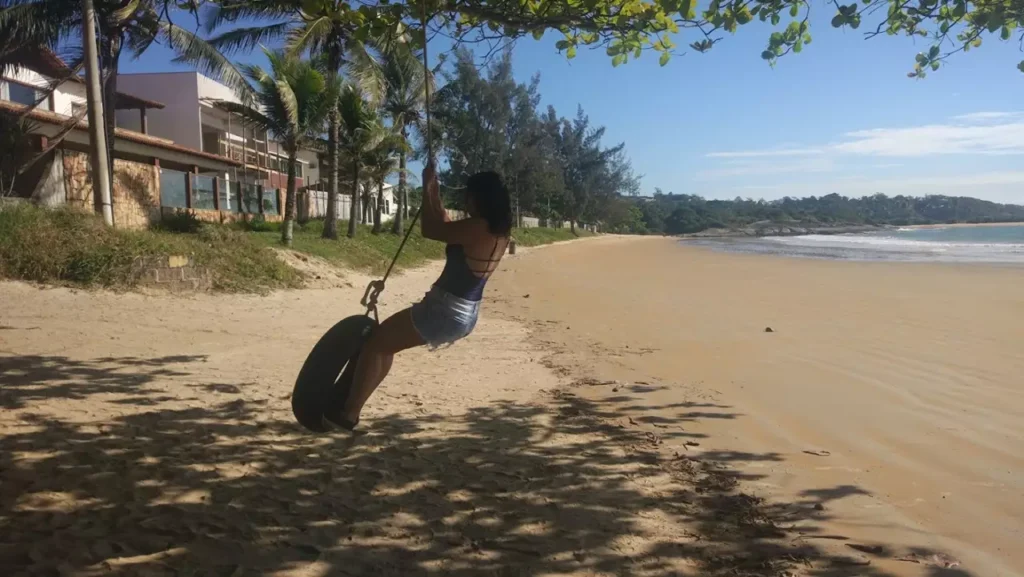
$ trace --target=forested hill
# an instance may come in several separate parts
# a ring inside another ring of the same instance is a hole
[[[683,234],[718,228],[743,228],[755,223],[770,222],[776,224],[799,223],[803,227],[825,227],[847,225],[890,225],[901,226],[921,224],[1024,222],[1024,206],[1000,204],[969,197],[927,196],[921,198],[904,196],[889,197],[881,194],[860,198],[849,198],[835,194],[818,197],[786,198],[770,201],[745,199],[723,200],[708,200],[696,195],[657,194],[653,197],[635,197],[622,200],[632,205],[626,210],[612,211],[604,229],[615,232]]]

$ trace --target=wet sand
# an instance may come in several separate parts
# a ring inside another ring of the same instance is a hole
[[[535,339],[550,351],[548,362],[578,374],[643,384],[632,388],[590,387],[585,396],[609,415],[621,415],[643,428],[666,436],[666,448],[735,467],[745,479],[743,486],[777,504],[783,517],[788,509],[814,508],[812,517],[795,520],[790,528],[805,539],[853,551],[870,564],[855,574],[1024,576],[1024,392],[1024,270],[998,267],[837,262],[716,253],[664,239],[605,239],[555,247],[509,265],[495,282],[508,317],[534,321]]]

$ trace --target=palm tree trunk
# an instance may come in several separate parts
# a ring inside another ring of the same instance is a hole
[[[327,185],[327,212],[322,237],[330,239],[338,239],[337,223],[338,217],[337,213],[338,183],[338,164],[339,158],[338,153],[339,117],[336,105],[332,110],[329,117],[329,127],[327,147],[328,164]]]
[[[105,225],[113,226],[111,198],[110,176],[106,159],[108,149],[105,142],[105,134],[101,127],[104,112],[101,81],[102,68],[97,46],[97,36],[95,29],[94,6],[92,0],[83,0],[83,39],[86,57],[88,108],[90,135],[94,196],[103,215]]]
[[[357,160],[353,162],[353,173],[351,197],[350,212],[348,227],[348,238],[355,238],[359,213],[359,162]]]
[[[384,183],[383,179],[380,179],[377,184],[378,190],[376,204],[373,217],[374,219],[373,234],[379,234],[382,232],[382,213],[384,202],[384,198],[383,189]]]
[[[407,160],[404,146],[399,152],[399,176],[398,191],[395,200],[397,205],[392,227],[392,233],[397,234],[401,234],[404,228],[405,206],[407,200],[405,196],[406,186],[406,164]],[[407,131],[405,126],[402,126],[401,131],[402,142],[404,145],[407,141]]]
[[[291,246],[293,238],[293,230],[296,211],[296,186],[295,179],[297,159],[297,151],[294,147],[289,150],[288,163],[288,179],[286,190],[284,225],[282,228],[282,241],[285,246]]]
[[[116,177],[114,170],[115,150],[116,102],[117,75],[119,71],[119,57],[121,52],[122,40],[120,32],[111,32],[103,43],[104,48],[102,56],[103,92],[102,98],[105,112],[104,119],[104,128],[108,152],[107,156],[108,172],[110,174],[112,194]]]
[[[362,199],[362,221],[361,219],[362,224],[369,224],[370,220],[370,212],[371,208],[370,205],[371,196],[369,191],[371,183],[367,183],[367,186],[363,186]]]
[[[339,159],[338,143],[339,137],[339,112],[336,102],[329,115],[327,145],[328,182],[327,187],[328,198],[327,203],[327,211],[322,238],[338,239],[337,222],[338,218],[337,211]],[[336,76],[337,70],[340,66],[340,62],[330,62],[332,77]]]

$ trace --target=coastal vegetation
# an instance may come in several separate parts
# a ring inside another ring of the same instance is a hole
[[[275,254],[284,224],[259,221],[226,225],[199,222],[184,212],[152,230],[124,230],[105,226],[98,215],[71,207],[48,208],[18,203],[0,205],[0,277],[46,284],[121,290],[134,290],[140,283],[138,263],[152,257],[189,256],[195,265],[210,270],[213,291],[231,293],[265,293],[273,290],[299,288],[304,285],[304,273],[293,268]],[[370,234],[371,226],[359,224],[357,238],[322,239],[325,220],[318,219],[294,225],[291,250],[308,257],[317,257],[337,267],[380,275],[395,254],[402,238],[391,234]],[[396,264],[396,270],[407,270],[444,257],[444,244],[423,237],[416,225]],[[514,237],[521,246],[543,245],[576,238],[569,229],[532,228],[515,230]]]
[[[732,200],[710,200],[697,195],[663,193],[658,189],[653,197],[617,198],[618,207],[607,211],[617,217],[605,225],[605,230],[635,234],[690,234],[715,229],[745,229],[757,224],[759,229],[814,229],[845,228],[860,226],[900,226],[934,224],[1024,222],[1024,206],[996,203],[975,198],[932,195],[921,197],[876,195],[854,198],[833,194],[800,198],[786,197],[771,201],[736,198]]]

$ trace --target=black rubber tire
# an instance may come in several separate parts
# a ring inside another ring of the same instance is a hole
[[[330,428],[323,423],[323,412],[330,406],[345,402],[352,379],[356,360],[363,345],[377,325],[376,321],[364,314],[343,319],[326,332],[315,345],[301,368],[292,393],[292,409],[297,421],[304,427],[314,432],[326,432]]]

